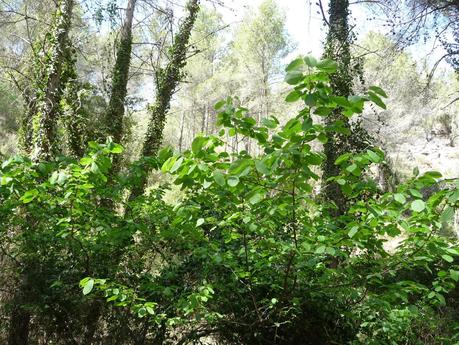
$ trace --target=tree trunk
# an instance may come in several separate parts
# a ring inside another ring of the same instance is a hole
[[[171,49],[171,59],[168,64],[164,69],[160,69],[157,74],[156,97],[155,102],[149,107],[150,119],[142,151],[142,156],[155,156],[162,144],[163,134],[167,113],[170,107],[170,102],[178,84],[183,76],[183,69],[186,64],[186,58],[187,48],[192,29],[199,10],[199,0],[189,0],[186,6],[187,16],[181,24],[177,33],[174,38],[174,42]],[[131,198],[135,198],[143,193],[145,188],[149,172],[151,171],[151,167],[145,166],[143,175],[140,180],[138,185],[131,191]]]
[[[352,94],[352,87],[354,78],[357,74],[357,70],[352,64],[352,58],[350,48],[353,38],[350,33],[350,28],[348,23],[349,11],[349,0],[330,0],[329,7],[329,29],[326,40],[324,57],[334,60],[338,65],[338,69],[336,73],[332,74],[330,79],[332,88],[335,94],[339,96],[347,97]],[[350,135],[330,131],[328,135],[328,140],[324,147],[324,153],[326,157],[323,166],[323,174],[322,179],[325,199],[335,205],[336,207],[333,213],[336,217],[342,214],[347,210],[347,200],[341,190],[340,186],[335,182],[331,183],[327,182],[328,178],[336,176],[340,173],[340,169],[335,163],[336,159],[342,154],[346,152],[354,152],[359,151],[368,146],[369,139],[367,134],[357,124],[355,128],[351,128],[348,120],[338,109],[325,119],[325,126],[331,126],[337,121],[342,121],[347,128],[351,131]]]
[[[52,158],[56,151],[56,130],[60,109],[60,102],[63,90],[64,82],[62,78],[62,72],[65,67],[68,46],[68,36],[71,26],[71,20],[74,4],[74,0],[59,0],[56,15],[53,34],[54,38],[51,42],[49,52],[45,58],[49,59],[49,62],[38,62],[45,65],[44,81],[37,80],[38,83],[43,82],[37,91],[37,96],[38,104],[36,113],[33,116],[33,142],[32,159],[35,161],[48,160]]]
[[[183,111],[181,115],[180,126],[180,133],[178,147],[179,145],[179,150],[180,154],[182,152],[183,142],[184,129],[185,117],[185,111]]]
[[[129,0],[123,25],[120,34],[120,38],[118,46],[115,65],[112,74],[112,81],[111,94],[105,120],[107,128],[107,135],[111,136],[114,142],[121,143],[123,134],[123,119],[125,111],[125,102],[127,94],[127,86],[128,82],[132,48],[132,31],[133,19],[135,10],[136,0]],[[119,169],[120,159],[119,155],[114,157],[112,173],[116,173]]]
[[[17,301],[14,300],[15,306],[14,304],[12,308],[9,328],[8,341],[8,345],[28,345],[29,326],[30,320],[30,313],[24,309],[21,300]]]

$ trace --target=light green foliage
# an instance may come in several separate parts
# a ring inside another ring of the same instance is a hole
[[[84,293],[102,292],[109,302],[119,307],[127,307],[140,318],[149,318],[153,325],[159,325],[167,338],[179,332],[181,341],[192,340],[202,330],[222,340],[244,339],[244,343],[262,343],[275,337],[284,344],[295,344],[306,336],[316,343],[329,342],[362,344],[421,343],[425,331],[436,334],[438,308],[447,305],[459,276],[456,262],[459,251],[455,244],[438,235],[446,207],[457,207],[456,190],[436,192],[424,200],[419,190],[436,184],[441,176],[437,171],[416,176],[397,188],[396,193],[381,193],[372,179],[371,168],[384,161],[384,154],[378,149],[340,156],[336,161],[340,174],[329,179],[339,184],[349,203],[348,211],[338,217],[331,216],[333,206],[325,203],[312,192],[312,185],[319,177],[314,170],[325,158],[311,147],[327,130],[342,130],[339,123],[332,129],[313,122],[311,115],[321,108],[333,110],[339,108],[349,117],[362,111],[364,104],[374,98],[368,94],[347,98],[334,96],[329,85],[329,75],[334,69],[332,62],[303,59],[288,67],[288,74],[298,76],[291,83],[306,107],[282,127],[274,117],[260,125],[247,116],[247,109],[235,105],[231,98],[217,104],[218,122],[223,128],[219,135],[199,136],[193,141],[191,150],[171,156],[168,150],[160,152],[157,167],[170,174],[186,196],[174,207],[161,201],[162,189],[132,201],[132,207],[136,210],[137,250],[149,258],[158,252],[162,254],[153,264],[140,260],[145,266],[135,278],[85,278],[80,284]],[[244,150],[233,153],[224,151],[226,131],[249,137],[261,146],[262,154],[254,157]],[[437,335],[440,342],[447,343],[454,333],[454,321]],[[397,249],[387,249],[393,239],[400,239]],[[373,88],[373,94],[384,92]],[[324,330],[319,334],[317,324]]]

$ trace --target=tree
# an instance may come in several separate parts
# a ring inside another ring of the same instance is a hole
[[[170,60],[165,68],[160,68],[156,74],[156,83],[155,100],[153,104],[149,106],[148,111],[150,117],[146,135],[143,143],[142,152],[142,157],[151,157],[157,154],[162,142],[163,134],[167,113],[170,107],[170,102],[173,95],[179,82],[183,77],[183,69],[187,61],[188,44],[193,26],[199,10],[199,0],[188,0],[186,7],[187,13],[177,33],[174,37],[174,41],[170,50]],[[131,191],[131,198],[141,195],[144,191],[150,169],[146,166],[139,179],[137,186]]]
[[[346,198],[336,183],[330,182],[330,178],[337,175],[339,169],[335,163],[338,157],[347,152],[358,152],[368,147],[370,141],[368,135],[361,127],[358,120],[351,124],[344,112],[337,109],[332,116],[325,118],[325,124],[329,129],[324,146],[324,152],[326,159],[323,165],[322,179],[325,198],[336,206],[335,215],[342,214],[347,207]],[[345,104],[351,94],[354,81],[360,74],[360,62],[352,58],[351,47],[354,37],[349,24],[349,0],[330,0],[329,7],[328,31],[324,51],[324,56],[335,61],[338,66],[337,72],[331,76],[331,87],[340,98]],[[380,97],[370,91],[371,97]],[[332,128],[338,124],[340,128]],[[323,4],[319,1],[321,8]]]
[[[250,89],[244,92],[243,97],[251,100],[256,108],[258,121],[269,116],[270,112],[270,105],[272,101],[270,98],[271,86],[274,77],[279,74],[282,60],[291,50],[292,45],[288,43],[289,37],[286,31],[286,19],[285,15],[274,0],[265,0],[260,5],[257,12],[253,13],[247,13],[242,23],[236,32],[233,44],[234,52],[242,79],[241,89]]]
[[[116,61],[113,68],[111,94],[106,115],[105,122],[107,126],[107,134],[113,138],[114,142],[121,144],[124,130],[123,122],[125,103],[127,92],[127,87],[129,76],[129,70],[131,57],[132,43],[132,29],[136,0],[129,0],[126,11],[125,19],[121,31],[116,56]],[[119,168],[119,162],[115,162],[113,171],[116,172]]]
[[[55,21],[53,31],[49,38],[49,46],[45,45],[44,58],[42,61],[36,61],[36,73],[35,78],[37,93],[35,97],[36,106],[34,108],[35,112],[31,116],[33,125],[32,132],[33,148],[31,154],[33,159],[37,161],[51,159],[56,151],[56,132],[57,122],[59,115],[59,107],[65,81],[63,72],[68,62],[69,47],[68,36],[70,30],[72,13],[74,5],[74,0],[62,0],[57,3],[57,10],[55,16]]]

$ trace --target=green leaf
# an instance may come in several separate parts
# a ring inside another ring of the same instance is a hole
[[[307,66],[312,67],[316,67],[318,63],[317,59],[314,57],[309,55],[305,57],[303,59]]]
[[[59,172],[57,179],[57,184],[59,185],[63,185],[68,178],[68,176],[65,172],[61,171],[62,172]]]
[[[415,189],[411,189],[409,190],[411,195],[417,198],[421,198],[423,197],[421,193],[417,190]]]
[[[458,271],[451,269],[449,270],[451,279],[452,279],[457,282],[458,280],[459,282],[459,271]]]
[[[84,157],[80,159],[79,163],[84,166],[90,165],[93,161],[94,160],[90,157]]]
[[[201,151],[203,146],[205,145],[208,140],[208,139],[204,137],[198,136],[193,141],[191,146],[192,148],[192,152],[195,154],[197,154]]]
[[[196,227],[198,227],[202,225],[203,223],[204,225],[205,220],[203,218],[199,218],[196,223]]]
[[[370,90],[379,95],[385,98],[387,98],[388,97],[384,90],[381,88],[377,86],[370,86],[369,89]]]
[[[454,260],[455,259],[451,256],[447,254],[445,254],[441,256],[444,260],[450,263],[452,263]]]
[[[346,168],[347,171],[351,173],[355,173],[353,172],[357,171],[358,167],[355,163],[353,163],[347,167]]]
[[[302,58],[296,58],[296,59],[289,63],[289,64],[285,69],[286,73],[287,72],[298,69],[299,67],[303,66],[305,62],[304,61]]]
[[[175,163],[177,159],[177,157],[176,156],[172,156],[166,160],[162,166],[161,171],[164,173],[168,172],[173,166]]]
[[[416,212],[422,212],[425,208],[425,202],[423,200],[417,199],[412,202],[410,207],[411,209],[412,210]]]
[[[268,118],[263,118],[262,120],[262,124],[267,127],[271,129],[272,129],[276,128],[279,123],[279,121],[274,117],[272,116]]]
[[[366,151],[367,155],[371,161],[375,163],[379,163],[381,159],[381,157],[376,153],[370,150],[368,150]]]
[[[223,187],[224,185],[225,187],[225,179],[224,175],[220,172],[218,171],[214,171],[213,174],[214,179],[216,182],[218,184]]]
[[[406,203],[406,199],[404,195],[400,193],[396,193],[395,195],[394,193],[394,200],[401,204],[405,204]]]
[[[270,172],[266,166],[263,161],[259,160],[255,160],[255,164],[256,170],[260,173],[265,175],[269,175],[270,173]]]
[[[337,160],[333,163],[336,165],[340,165],[342,163],[347,161],[351,156],[351,154],[350,153],[346,153],[341,155],[336,159]]]
[[[113,143],[111,148],[110,151],[111,153],[118,154],[122,153],[124,150],[124,148],[119,144]]]
[[[256,204],[260,202],[264,198],[264,194],[263,192],[259,190],[254,190],[256,191],[252,192],[249,198],[249,202],[252,204]]]
[[[326,107],[319,107],[314,110],[314,114],[321,116],[326,116],[330,115],[333,110],[332,108]]]
[[[93,289],[94,283],[94,279],[88,279],[84,285],[83,290],[83,294],[86,295],[90,293]]]
[[[286,96],[285,101],[290,103],[299,100],[301,96],[301,93],[295,90],[293,90]]]
[[[230,187],[234,187],[238,185],[239,183],[239,177],[235,176],[229,176],[227,182]]]
[[[299,71],[291,71],[287,73],[285,77],[285,82],[289,84],[290,85],[295,85],[302,81],[304,77],[303,73]]]
[[[368,95],[369,99],[374,103],[380,107],[384,109],[386,109],[386,105],[385,104],[378,95],[372,92],[369,92]]]
[[[214,109],[216,110],[219,110],[227,103],[226,100],[222,100],[218,102],[214,105]]]
[[[101,173],[100,172],[100,169],[97,163],[96,162],[92,162],[91,167],[90,169],[92,173],[97,174]]]
[[[353,226],[348,233],[348,235],[351,239],[358,231],[358,226]]]
[[[4,186],[6,185],[14,179],[12,178],[4,175],[2,176],[1,177],[1,185]]]
[[[26,191],[20,199],[23,203],[29,203],[35,199],[39,194],[39,191],[36,189],[31,189],[33,190]]]
[[[450,206],[446,206],[442,213],[440,217],[441,222],[446,223],[447,223],[453,219],[455,213],[455,209],[454,208]]]
[[[184,159],[185,158],[181,157],[179,159],[175,161],[173,166],[172,167],[169,172],[172,173],[173,173],[179,169]]]
[[[323,71],[325,71],[329,73],[333,73],[337,71],[338,67],[337,63],[334,61],[330,59],[322,59],[324,60],[320,60],[317,64],[317,68],[318,68]]]

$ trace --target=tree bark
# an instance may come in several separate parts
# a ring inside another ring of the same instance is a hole
[[[32,159],[35,161],[48,160],[52,158],[56,151],[56,132],[57,122],[60,110],[60,100],[62,95],[64,82],[62,79],[62,73],[66,60],[68,44],[68,36],[71,26],[71,20],[74,4],[74,0],[59,0],[57,9],[53,35],[54,39],[51,44],[48,55],[49,62],[38,62],[45,65],[45,69],[43,87],[37,90],[37,95],[38,103],[35,114],[33,116],[33,142]]]
[[[120,38],[118,46],[115,65],[112,74],[112,81],[111,94],[105,120],[107,128],[107,134],[112,137],[113,141],[117,143],[121,143],[123,134],[123,119],[125,111],[125,102],[127,94],[127,86],[128,82],[132,48],[132,31],[133,19],[135,10],[136,0],[129,0],[123,25],[120,34]],[[115,173],[119,170],[120,160],[120,156],[115,155],[111,173]]]
[[[330,0],[329,7],[329,29],[326,40],[324,57],[334,60],[338,65],[338,69],[336,73],[332,74],[330,79],[332,88],[335,94],[339,96],[347,97],[352,94],[352,89],[353,81],[357,71],[352,64],[352,58],[350,49],[353,38],[350,33],[350,29],[348,21],[349,13],[349,0]],[[348,120],[339,109],[325,119],[325,126],[331,126],[337,121],[342,121],[347,128],[351,131],[350,135],[328,131],[328,141],[324,145],[325,160],[323,166],[323,192],[325,199],[336,206],[335,210],[332,212],[336,217],[346,212],[347,208],[347,200],[341,190],[340,186],[335,182],[331,183],[327,182],[328,178],[339,175],[340,169],[335,163],[336,159],[345,152],[353,152],[362,150],[368,143],[368,135],[359,127],[354,131]]]
[[[170,107],[170,102],[178,84],[183,76],[183,69],[186,64],[188,43],[191,35],[191,31],[194,25],[199,9],[199,0],[188,0],[186,7],[187,16],[181,24],[177,33],[174,38],[174,42],[171,49],[171,59],[165,68],[161,68],[157,73],[156,90],[156,98],[154,103],[149,107],[150,119],[142,150],[142,155],[151,157],[156,155],[162,143],[164,127],[167,113]],[[146,186],[147,179],[151,168],[148,166],[144,166],[144,173],[136,187],[131,190],[131,198],[135,198],[143,193]]]

